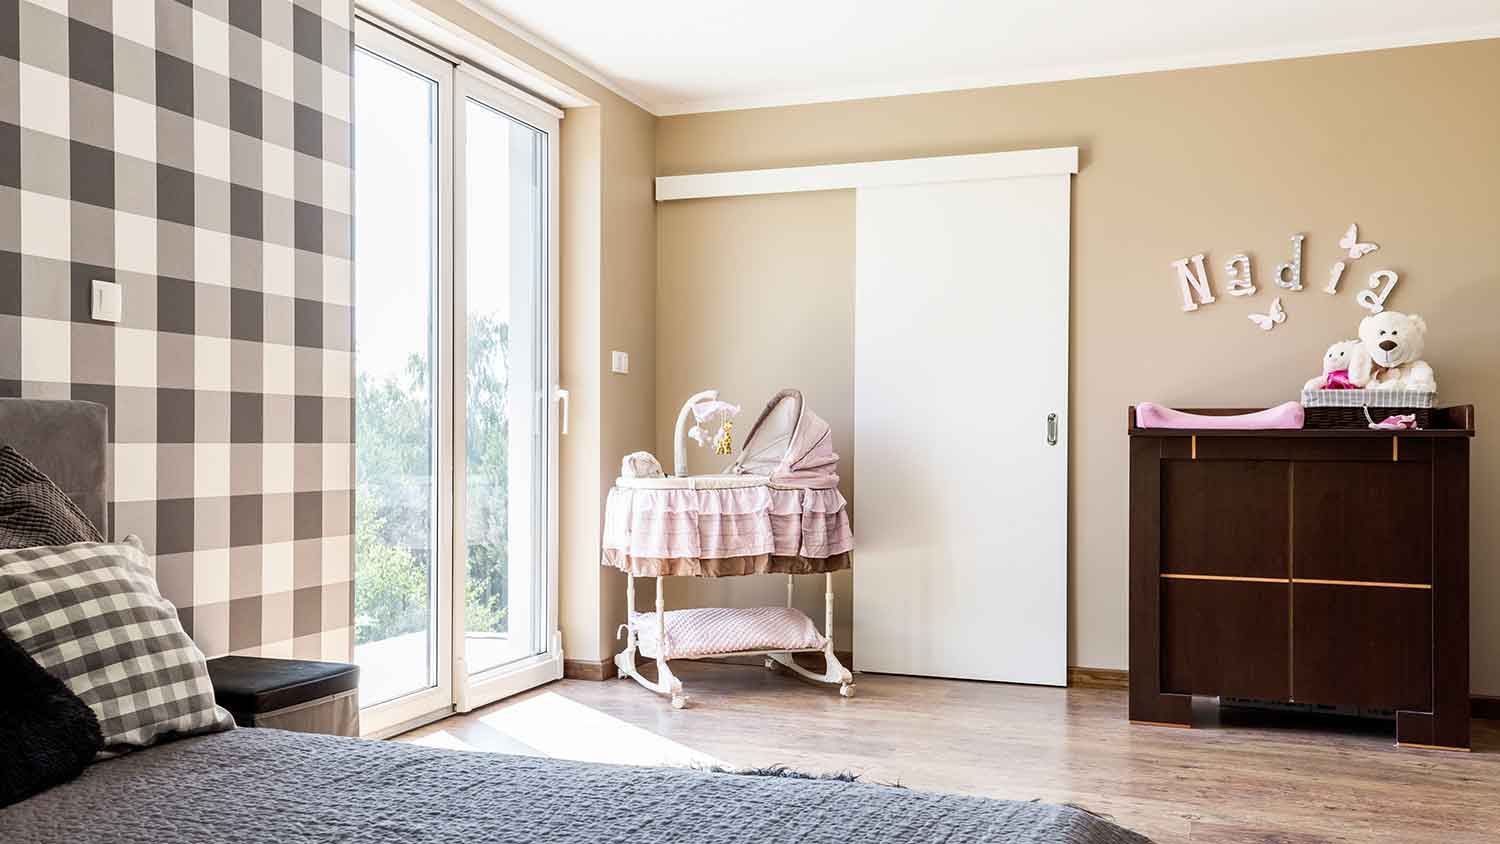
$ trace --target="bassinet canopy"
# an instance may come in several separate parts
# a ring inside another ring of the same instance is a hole
[[[773,485],[817,489],[837,489],[839,479],[837,472],[838,454],[833,450],[831,429],[827,422],[806,407],[801,391],[785,388],[772,397],[751,429],[739,457],[729,468],[732,473],[767,476]]]
[[[806,407],[800,390],[786,389],[773,396],[752,427],[740,454],[723,475],[618,480],[608,496],[603,542],[603,562],[636,576],[727,576],[774,573],[806,574],[838,571],[850,567],[853,538],[845,500],[838,490],[837,460],[829,424]]]

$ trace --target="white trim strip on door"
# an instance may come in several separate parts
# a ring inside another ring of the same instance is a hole
[[[658,201],[908,185],[1048,175],[1076,174],[1079,170],[1078,147],[1054,148],[962,155],[656,177],[656,197]]]

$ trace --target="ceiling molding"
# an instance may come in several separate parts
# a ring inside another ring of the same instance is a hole
[[[1187,53],[1154,60],[1041,67],[1029,73],[930,78],[908,82],[804,89],[755,95],[698,98],[657,104],[628,89],[599,69],[523,27],[480,0],[456,0],[463,8],[518,38],[636,106],[657,117],[801,105],[1003,87],[1344,54],[1387,49],[1500,38],[1500,21],[1474,27],[1427,30],[1353,39],[1313,41],[1268,48]],[[507,54],[508,64],[523,68],[520,83],[567,108],[593,99]],[[438,16],[422,13],[401,0],[360,0],[355,4],[399,25],[411,25],[413,17],[424,18],[421,35],[429,35]],[[488,45],[492,57],[500,55],[498,46]],[[445,19],[440,19],[450,31],[456,26]],[[406,14],[391,14],[398,8]]]
[[[883,84],[834,88],[817,88],[762,95],[707,98],[663,104],[654,109],[641,105],[658,116],[666,116],[811,104],[1063,81],[1344,54],[1396,48],[1500,38],[1500,21],[1476,27],[1390,34],[1377,37],[1310,42],[1279,47],[1237,51],[1231,50],[1184,54],[1151,61],[1093,64],[1040,68],[1029,74],[943,78],[900,84]]]
[[[459,4],[468,10],[559,61],[620,97],[655,116],[661,116],[662,112],[644,99],[620,85],[604,73],[511,20],[479,0],[458,0]]]

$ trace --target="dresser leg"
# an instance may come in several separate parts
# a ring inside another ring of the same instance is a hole
[[[1396,728],[1396,742],[1398,746],[1423,749],[1434,749],[1466,752],[1470,750],[1469,721],[1470,713],[1466,711],[1459,713],[1450,713],[1445,710],[1437,712],[1417,712],[1397,711]]]
[[[1176,694],[1148,693],[1138,694],[1133,688],[1130,697],[1128,718],[1132,724],[1150,726],[1162,726],[1184,728],[1191,728],[1191,696]]]

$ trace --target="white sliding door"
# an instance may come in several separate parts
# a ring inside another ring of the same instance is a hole
[[[858,545],[855,573],[854,655],[857,670],[1054,685],[1066,684],[1067,444],[1070,176],[1050,175],[856,190],[855,399],[855,523]]]

